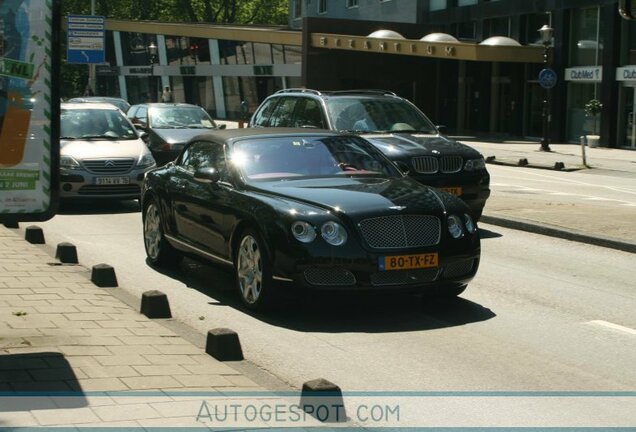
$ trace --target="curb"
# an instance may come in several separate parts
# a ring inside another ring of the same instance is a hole
[[[529,163],[527,159],[520,159],[516,162],[508,160],[496,159],[495,156],[490,156],[486,158],[486,163],[493,165],[527,168],[541,169],[546,170],[566,172],[571,172],[584,170],[590,167],[568,167],[562,162],[556,162],[551,165],[545,164]]]
[[[595,236],[574,230],[565,229],[548,225],[541,225],[537,223],[521,219],[499,217],[497,216],[489,216],[484,214],[480,219],[480,222],[493,225],[549,236],[587,244],[609,248],[631,253],[636,253],[636,243],[628,242],[609,237]]]

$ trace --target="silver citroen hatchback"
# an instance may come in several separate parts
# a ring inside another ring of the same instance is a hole
[[[156,166],[155,160],[136,129],[123,113],[115,106],[105,103],[63,103],[61,107],[60,168],[60,195],[61,199],[77,198],[139,199],[145,173]]]

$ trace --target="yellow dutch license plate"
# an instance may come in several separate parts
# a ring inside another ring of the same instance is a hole
[[[463,191],[462,187],[443,187],[438,189],[443,190],[441,191],[446,192],[456,196],[461,196],[463,192]]]
[[[405,270],[414,269],[435,268],[439,266],[439,260],[438,253],[430,253],[426,254],[393,256],[385,256],[379,257],[379,271]]]

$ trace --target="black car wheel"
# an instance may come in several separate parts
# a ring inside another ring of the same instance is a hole
[[[144,243],[147,256],[152,264],[160,266],[175,265],[179,263],[182,257],[180,253],[170,245],[164,235],[161,220],[160,210],[155,200],[150,198],[145,206],[143,213],[144,239]]]
[[[255,230],[248,228],[241,235],[235,259],[236,279],[237,286],[240,293],[242,302],[250,309],[255,310],[262,310],[272,305],[273,301],[271,266],[268,254],[258,234]]]

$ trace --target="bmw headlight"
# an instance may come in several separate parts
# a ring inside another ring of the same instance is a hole
[[[448,228],[449,232],[453,238],[458,239],[462,237],[464,232],[463,231],[463,225],[462,221],[459,216],[454,215],[448,216]]]
[[[310,224],[306,222],[302,221],[297,221],[292,224],[291,229],[292,233],[297,240],[303,243],[309,243],[313,241],[316,237],[316,231],[314,227]]]
[[[464,168],[465,171],[473,171],[485,169],[486,165],[485,161],[483,157],[482,157],[478,159],[471,159],[466,161]]]
[[[80,165],[78,161],[72,157],[66,155],[62,155],[60,158],[60,168],[65,169],[79,169]]]
[[[335,222],[330,221],[322,225],[321,230],[321,234],[324,240],[328,243],[334,246],[339,246],[344,244],[347,240],[348,236],[345,228],[341,225]]]
[[[155,161],[153,156],[149,153],[148,153],[141,155],[137,163],[137,166],[141,168],[149,167],[150,166],[155,165]]]
[[[465,225],[466,229],[470,234],[474,234],[477,230],[476,224],[474,222],[470,215],[466,214],[464,214]]]

